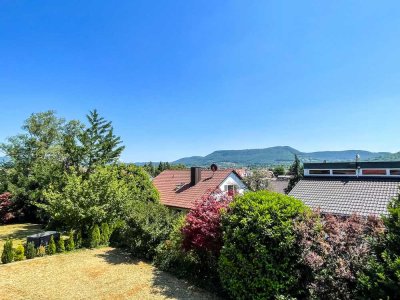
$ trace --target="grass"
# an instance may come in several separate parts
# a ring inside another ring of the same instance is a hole
[[[192,299],[197,300],[218,299],[212,295],[166,273],[158,270],[148,263],[138,260],[131,259],[129,255],[120,250],[108,247],[99,249],[74,251],[70,253],[33,259],[0,266],[0,283],[1,299],[124,299]]]
[[[38,233],[42,231],[43,231],[41,225],[28,223],[23,224],[0,225],[0,252],[2,251],[3,247],[4,244],[8,237],[13,239],[13,245],[15,248],[18,244],[22,244],[26,242],[26,237],[30,235]]]

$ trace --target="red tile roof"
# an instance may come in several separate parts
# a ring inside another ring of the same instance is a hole
[[[173,207],[189,209],[193,207],[196,201],[202,198],[203,195],[214,192],[225,179],[234,171],[230,168],[225,170],[220,170],[213,172],[210,170],[201,170],[201,181],[192,187],[190,184],[190,177],[191,175],[190,170],[168,170],[164,171],[155,178],[154,178],[153,182],[160,194],[160,199],[162,204]]]

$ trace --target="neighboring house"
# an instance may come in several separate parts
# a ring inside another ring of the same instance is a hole
[[[280,176],[269,179],[268,180],[268,190],[279,193],[284,194],[285,194],[285,191],[288,186],[291,176],[280,175]]]
[[[320,208],[321,212],[347,216],[356,213],[363,216],[372,215],[387,215],[387,206],[390,200],[399,194],[400,178],[400,162],[353,162],[349,163],[304,163],[304,178],[298,182],[289,195],[301,200],[307,205],[313,208]]]
[[[189,170],[168,170],[164,171],[155,178],[154,177],[153,183],[159,192],[161,203],[172,208],[179,209],[190,209],[194,207],[196,201],[201,199],[204,196],[216,192],[232,195],[236,193],[243,193],[246,188],[239,174],[238,174],[232,169],[222,170],[218,170],[214,172],[210,170],[203,170],[197,167],[193,167]]]

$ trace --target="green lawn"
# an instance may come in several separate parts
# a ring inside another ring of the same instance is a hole
[[[42,226],[43,225],[28,223],[22,224],[0,225],[0,252],[2,251],[5,241],[9,238],[13,238],[13,245],[15,248],[18,244],[22,244],[26,242],[26,237],[30,235],[38,233],[43,231]]]

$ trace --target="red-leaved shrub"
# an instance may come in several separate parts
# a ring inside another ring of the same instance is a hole
[[[8,223],[12,221],[15,217],[15,215],[13,211],[13,204],[10,199],[11,198],[11,194],[7,192],[0,194],[0,219],[1,223]]]
[[[202,252],[210,252],[215,255],[218,255],[222,247],[221,211],[227,208],[232,199],[232,198],[221,193],[219,194],[208,194],[196,203],[195,207],[187,214],[185,223],[181,230],[183,237],[182,245],[185,251],[193,250]]]
[[[384,230],[384,226],[382,220],[372,216],[367,218],[356,215],[346,218],[331,215],[321,216],[317,211],[305,220],[297,224],[296,229],[299,235],[302,252],[301,257],[305,266],[309,268],[311,276],[305,282],[306,287],[309,291],[311,298],[324,299],[353,299],[357,297],[357,276],[364,268],[372,251],[370,244],[371,239],[380,239]]]

